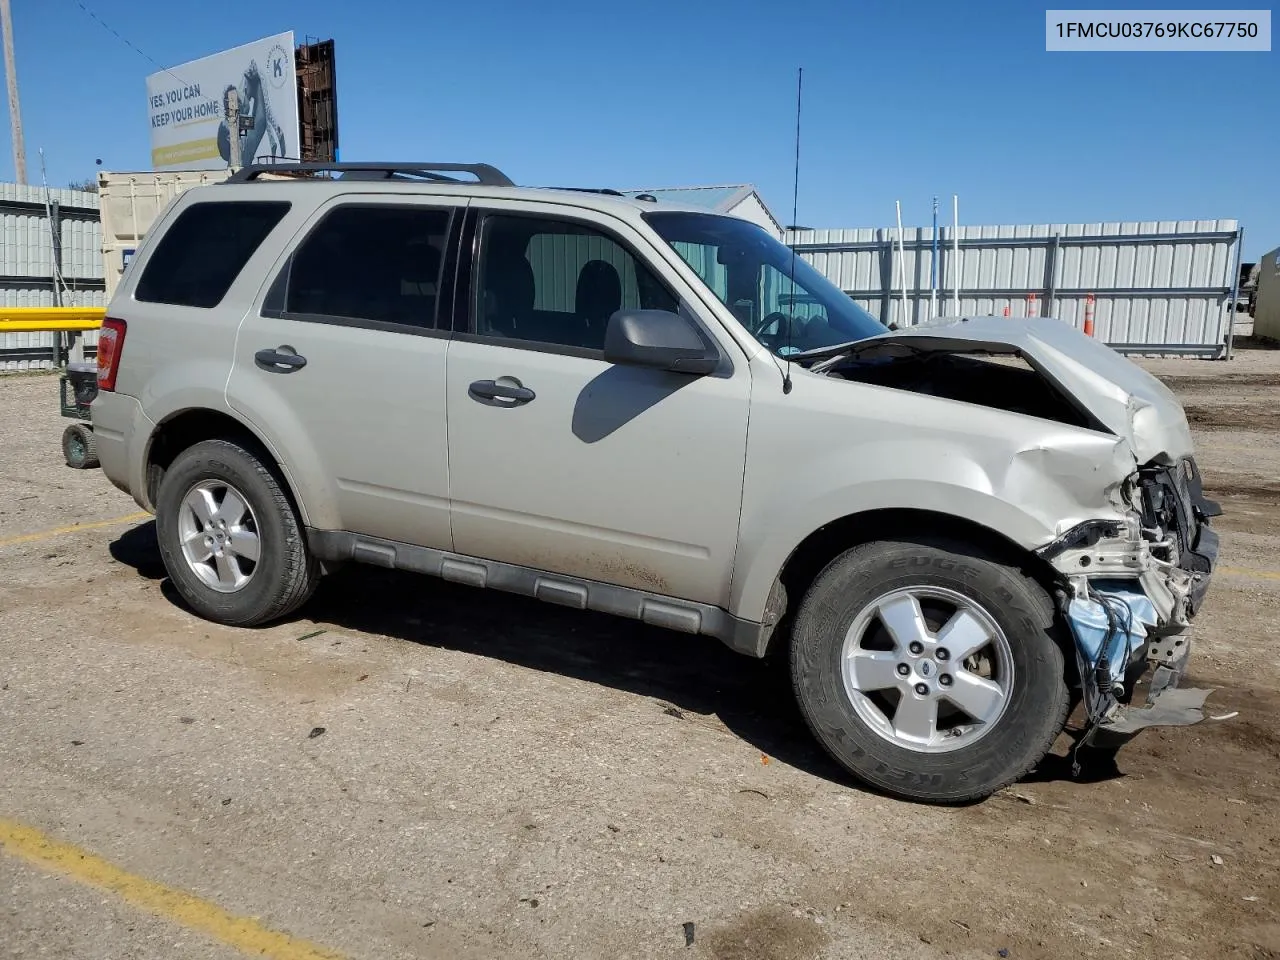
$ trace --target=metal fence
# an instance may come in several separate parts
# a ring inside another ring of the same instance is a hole
[[[105,290],[98,199],[94,193],[0,183],[0,307],[105,306]],[[0,372],[47,369],[56,364],[64,335],[56,333],[0,333]],[[82,335],[90,355],[98,337],[95,330]]]
[[[950,228],[939,229],[937,315],[955,314],[953,290],[959,277],[959,313],[1024,316],[1031,312],[1055,317],[1078,328],[1084,327],[1087,297],[1094,296],[1093,334],[1122,352],[1217,357],[1229,352],[1232,324],[1228,306],[1238,280],[1242,233],[1236,220],[982,226],[962,226],[954,238]],[[103,242],[97,194],[0,183],[0,306],[106,306]],[[909,326],[932,316],[933,235],[929,227],[904,230],[900,255],[896,228],[790,231],[784,239],[868,311],[886,321]],[[0,334],[0,372],[55,366],[62,335],[54,333]],[[87,353],[92,353],[97,334],[84,334]],[[63,283],[55,282],[54,263],[58,264]],[[906,297],[902,289],[905,264]]]
[[[954,237],[951,228],[939,228],[936,315],[956,315],[953,291],[958,279],[960,315],[1047,315],[1083,329],[1088,295],[1094,296],[1093,334],[1123,353],[1186,354],[1217,358],[1230,351],[1231,317],[1227,308],[1238,278],[1242,232],[1236,220],[1203,220],[984,226],[962,226]],[[929,228],[905,228],[900,255],[897,228],[789,231],[785,241],[872,314],[900,326],[923,322],[932,314],[933,231]],[[905,263],[906,295],[904,301],[902,268]]]

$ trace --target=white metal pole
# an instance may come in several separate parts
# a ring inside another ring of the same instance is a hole
[[[0,26],[3,30],[3,52],[6,75],[12,146],[14,157],[15,179],[18,184],[27,184],[26,158],[21,117],[13,38],[13,25],[9,0],[0,0]]]
[[[901,265],[902,306],[903,310],[902,321],[903,326],[909,325],[908,314],[908,308],[905,251],[903,239],[903,231],[900,200],[895,202],[897,221],[899,252],[899,261]]]
[[[958,239],[958,195],[953,195],[953,230],[952,234],[953,246],[953,298],[954,312],[957,317],[961,316],[960,303],[960,290],[961,278]]]
[[[939,275],[938,255],[939,251],[938,218],[938,201],[936,195],[933,199],[932,212],[931,261],[930,280],[931,284],[930,315],[931,320],[937,316],[937,306]]]

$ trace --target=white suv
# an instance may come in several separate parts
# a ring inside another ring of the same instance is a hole
[[[1177,689],[1189,650],[1185,629],[1203,599],[1217,551],[1184,413],[1166,388],[1114,351],[1053,319],[954,318],[891,332],[765,230],[744,220],[605,191],[520,188],[487,164],[252,166],[174,200],[145,238],[110,305],[98,352],[100,390],[91,410],[104,473],[154,514],[171,581],[200,616],[244,627],[283,617],[308,599],[326,567],[351,560],[424,573],[717,638],[750,657],[777,650],[788,657],[800,706],[818,740],[854,775],[900,796],[948,803],[987,795],[1032,770],[1062,730],[1073,697],[1084,700],[1089,743],[1127,738],[1144,725],[1198,720],[1205,692]],[[1151,666],[1146,701],[1133,693]]]

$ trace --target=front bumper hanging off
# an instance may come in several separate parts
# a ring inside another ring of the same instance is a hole
[[[1190,656],[1192,641],[1186,632],[1156,636],[1152,633],[1158,626],[1155,610],[1149,598],[1130,581],[1097,580],[1090,583],[1087,597],[1075,596],[1067,602],[1067,619],[1075,639],[1076,657],[1089,726],[1081,744],[1105,740],[1114,745],[1116,738],[1127,739],[1148,726],[1177,726],[1195,724],[1204,718],[1203,705],[1211,690],[1180,687]],[[1131,699],[1136,680],[1151,672],[1145,702],[1140,704]]]
[[[1191,638],[1188,627],[1203,603],[1218,555],[1218,534],[1209,527],[1209,520],[1222,514],[1219,505],[1203,497],[1200,475],[1191,458],[1172,466],[1143,470],[1144,504],[1143,528],[1158,525],[1176,540],[1177,563],[1160,565],[1142,550],[1148,561],[1139,576],[1116,576],[1122,566],[1099,556],[1092,576],[1081,574],[1080,559],[1090,547],[1063,537],[1040,554],[1050,561],[1072,559],[1054,565],[1071,570],[1061,606],[1073,636],[1088,727],[1080,745],[1117,745],[1149,726],[1195,724],[1204,718],[1203,706],[1210,690],[1180,687],[1190,658]],[[1145,702],[1135,702],[1135,684],[1150,672]],[[1159,606],[1152,598],[1161,593]]]

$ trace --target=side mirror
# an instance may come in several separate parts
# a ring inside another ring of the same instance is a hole
[[[711,374],[718,367],[718,357],[691,321],[675,313],[659,310],[619,310],[610,317],[606,330],[604,344],[604,359],[610,363],[646,366],[674,372],[700,375]]]

